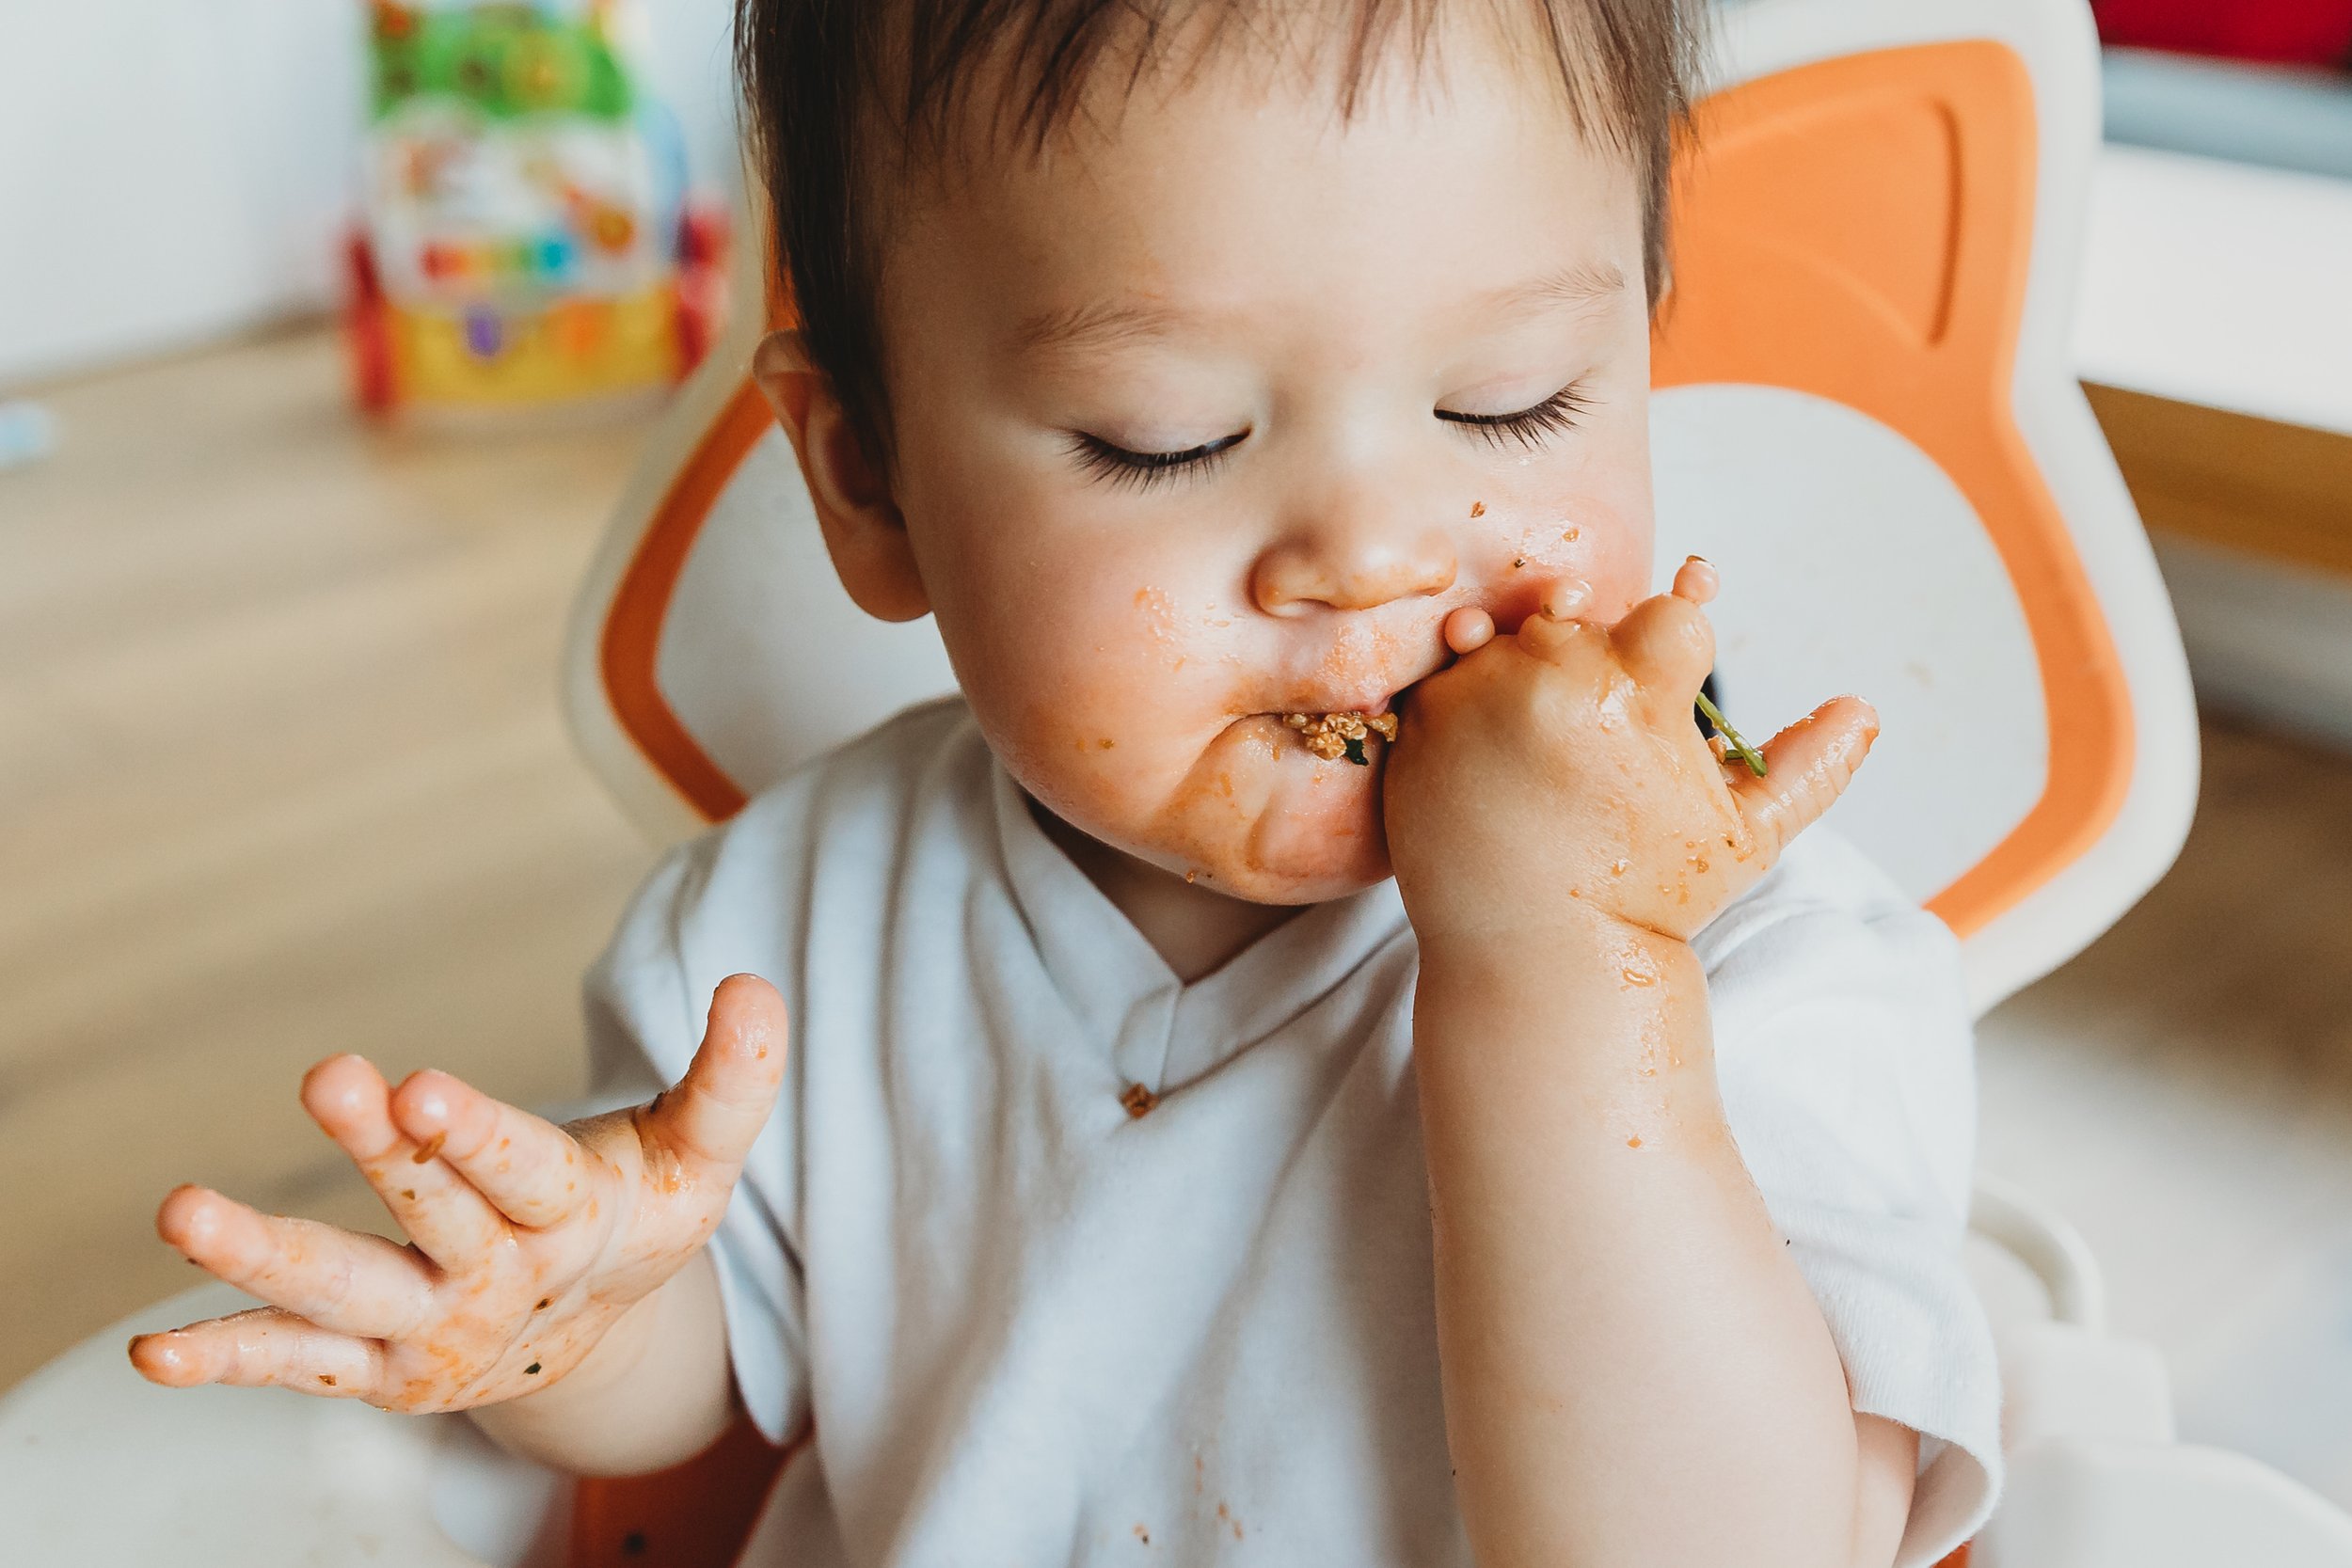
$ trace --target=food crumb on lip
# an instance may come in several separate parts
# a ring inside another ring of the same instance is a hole
[[[1344,759],[1359,766],[1369,766],[1364,744],[1369,736],[1376,734],[1384,740],[1393,742],[1398,733],[1398,719],[1394,713],[1337,712],[1319,714],[1293,712],[1280,715],[1283,725],[1300,734],[1304,745],[1314,755],[1325,762]]]

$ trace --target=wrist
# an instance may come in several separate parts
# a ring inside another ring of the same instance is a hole
[[[1638,990],[1700,975],[1700,967],[1687,941],[1638,925],[1584,900],[1570,898],[1536,918],[1501,910],[1475,924],[1414,926],[1423,983],[1433,974],[1509,991],[1530,986],[1550,991],[1565,984],[1603,986],[1610,990]]]
[[[619,1312],[582,1358],[564,1377],[513,1402],[520,1403],[566,1390],[572,1398],[589,1397],[630,1379],[661,1336],[678,1281],[676,1275]]]
[[[1480,1101],[1496,1093],[1599,1095],[1598,1103],[1673,1090],[1689,1111],[1712,1101],[1713,1057],[1703,967],[1687,942],[1605,916],[1518,929],[1481,940],[1448,936],[1422,950],[1415,1001],[1415,1042],[1425,1084],[1453,1083]]]
[[[621,1312],[581,1361],[559,1381],[523,1397],[468,1412],[489,1436],[512,1451],[577,1474],[628,1474],[663,1468],[699,1453],[733,1419],[733,1386],[715,1272],[707,1253],[699,1251],[668,1281]]]

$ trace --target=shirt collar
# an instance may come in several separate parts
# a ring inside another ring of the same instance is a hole
[[[995,820],[1009,878],[1050,979],[1089,1033],[1113,1040],[1135,1005],[1164,993],[1174,993],[1179,1027],[1218,1060],[1280,1028],[1328,992],[1381,947],[1409,930],[1393,881],[1309,908],[1255,942],[1216,971],[1186,986],[1127,918],[1044,832],[1019,784],[992,758]]]

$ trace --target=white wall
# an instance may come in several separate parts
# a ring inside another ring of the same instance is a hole
[[[363,0],[0,0],[0,388],[198,341],[334,304],[361,115]],[[733,113],[727,84],[728,0],[644,0],[654,39],[650,84],[680,115],[700,180],[732,179]]]
[[[697,180],[732,190],[740,174],[731,55],[733,0],[646,0],[651,37],[647,71],[653,91],[679,114]]]

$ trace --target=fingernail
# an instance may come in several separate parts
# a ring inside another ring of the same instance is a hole
[[[1677,571],[1672,588],[1675,594],[1695,604],[1709,604],[1719,590],[1720,578],[1712,563],[1703,557],[1692,554]]]
[[[206,1189],[188,1187],[181,1189],[198,1196],[169,1205],[176,1212],[178,1240],[184,1243],[196,1243],[207,1239],[217,1229],[218,1213]]]
[[[1555,619],[1573,618],[1590,597],[1590,587],[1580,579],[1565,578],[1554,583],[1546,593],[1541,606],[1545,614]]]

